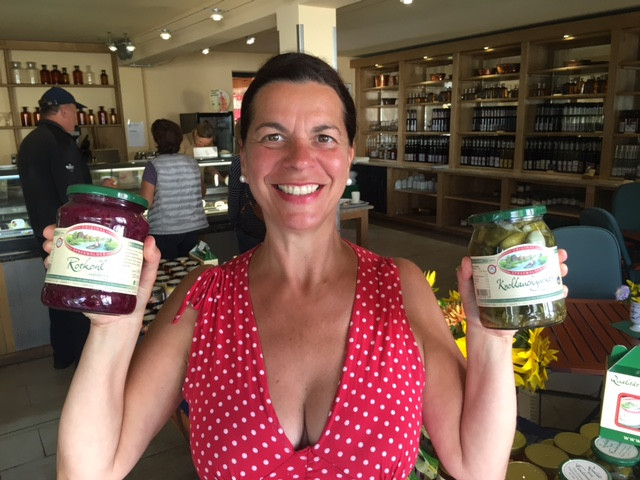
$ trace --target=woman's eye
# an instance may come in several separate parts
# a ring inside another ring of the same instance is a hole
[[[268,142],[278,142],[283,140],[283,136],[281,134],[277,133],[271,133],[273,134],[269,134],[265,135],[264,140]]]
[[[334,141],[333,137],[332,137],[328,135],[319,135],[318,138],[318,142],[321,143],[329,143]]]

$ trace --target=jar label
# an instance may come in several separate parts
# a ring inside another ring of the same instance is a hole
[[[564,463],[561,467],[562,478],[568,480],[606,480],[611,478],[608,473],[603,467],[596,463],[588,460],[575,459]]]
[[[143,243],[129,239],[102,225],[89,223],[80,223],[67,228],[56,228],[54,233],[51,263],[45,278],[45,283],[93,289],[117,293],[136,295],[143,261]]]
[[[639,454],[638,448],[633,445],[619,442],[601,437],[598,437],[594,440],[594,444],[597,449],[610,457],[623,460],[631,460],[636,458]]]
[[[478,307],[491,307],[520,306],[545,301],[553,301],[563,299],[564,295],[561,278],[557,247],[547,247],[537,244],[521,244],[503,251],[498,254],[489,256],[471,256],[473,275]]]

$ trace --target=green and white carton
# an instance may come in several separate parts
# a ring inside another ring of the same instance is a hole
[[[620,442],[640,445],[640,346],[636,346],[629,350],[623,346],[618,345],[613,348],[609,361],[607,373],[605,379],[603,400],[600,424],[600,436]]]

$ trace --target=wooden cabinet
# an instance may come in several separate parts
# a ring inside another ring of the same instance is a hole
[[[581,208],[593,206],[609,208],[613,189],[625,180],[640,177],[640,32],[640,11],[538,27],[437,44],[351,61],[356,71],[356,102],[360,116],[356,155],[369,157],[369,164],[388,168],[387,216],[398,221],[465,234],[472,232],[465,224],[469,214],[533,203],[547,204],[547,220],[555,225],[577,223]],[[378,75],[397,71],[397,85],[376,86],[375,80]],[[387,94],[398,99],[389,110],[380,104]],[[384,132],[371,131],[379,126],[392,125],[393,131],[390,140]],[[396,156],[383,154],[386,142],[397,145]],[[433,191],[424,187],[431,184],[438,186]]]
[[[56,64],[59,69],[66,68],[71,78],[71,84],[59,85],[72,93],[77,101],[87,106],[86,114],[90,108],[96,115],[101,105],[109,113],[113,107],[118,121],[104,125],[79,125],[79,137],[86,136],[95,155],[104,150],[117,150],[121,160],[127,159],[127,147],[125,129],[122,117],[122,102],[119,81],[117,59],[103,44],[82,44],[0,41],[0,165],[11,164],[22,140],[34,127],[22,127],[20,113],[25,108],[32,113],[38,105],[38,100],[45,91],[53,85],[41,84],[38,75],[36,84],[28,83],[25,70],[28,61],[35,63],[38,71],[46,64],[49,70]],[[73,84],[72,71],[77,64],[83,72],[85,79],[82,85]],[[13,62],[20,62],[22,69],[22,81],[17,84],[11,70]],[[92,85],[87,84],[86,79],[87,66],[92,71],[95,79]],[[108,77],[108,85],[100,85],[100,74],[103,69]]]

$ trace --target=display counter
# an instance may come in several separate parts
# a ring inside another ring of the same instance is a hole
[[[43,346],[49,343],[49,328],[48,311],[39,301],[45,273],[40,254],[40,247],[34,237],[29,221],[17,167],[13,166],[0,166],[0,356]],[[227,199],[228,191],[226,183],[231,163],[230,157],[224,159],[199,162],[207,190],[204,200],[209,226],[202,236],[223,262],[238,252],[227,212]],[[148,159],[123,163],[90,164],[93,183],[98,185],[103,177],[117,178],[119,189],[139,193],[143,172]]]

